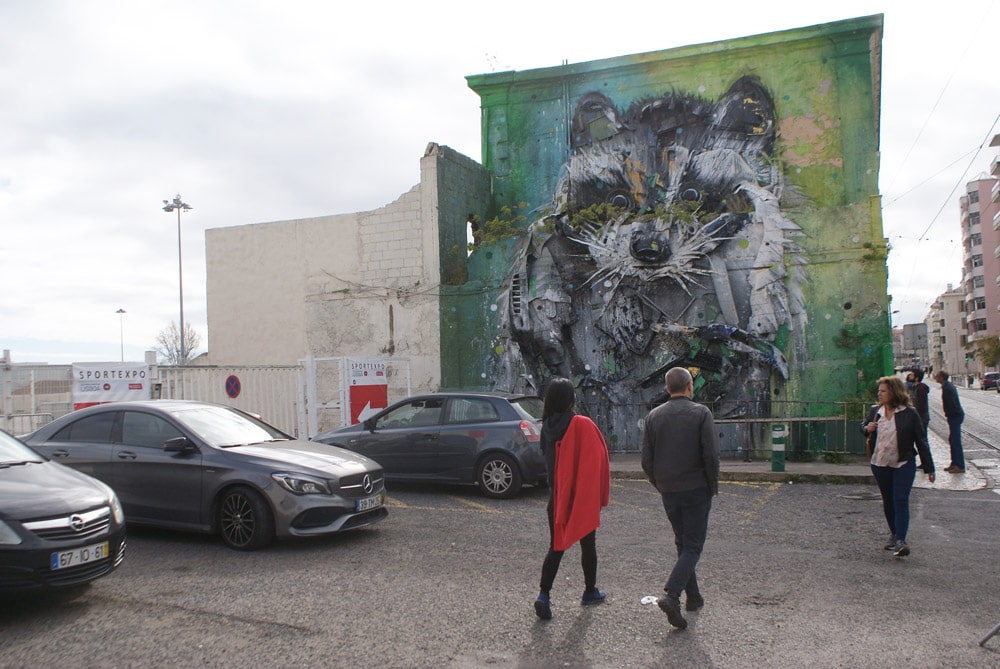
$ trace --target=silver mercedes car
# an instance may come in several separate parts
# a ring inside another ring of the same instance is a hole
[[[367,457],[329,445],[295,439],[255,417],[233,408],[203,402],[176,400],[154,400],[97,405],[68,414],[24,437],[25,442],[43,455],[107,483],[119,495],[129,525],[145,525],[218,534],[228,546],[238,550],[256,550],[275,539],[334,533],[370,525],[387,517],[382,467]]]

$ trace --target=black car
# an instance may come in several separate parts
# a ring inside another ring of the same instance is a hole
[[[383,467],[387,480],[415,480],[477,484],[485,495],[495,498],[508,498],[517,494],[524,483],[545,483],[546,467],[539,447],[542,400],[535,396],[484,392],[480,393],[436,393],[411,397],[396,403],[359,424],[319,434],[313,440],[345,448],[367,456]]]
[[[335,533],[371,525],[387,517],[382,469],[378,464],[358,454],[314,442],[297,440],[251,415],[230,407],[180,399],[109,403],[90,407],[65,415],[24,438],[31,448],[109,484],[117,492],[129,523],[216,534],[231,548],[251,551],[269,544],[274,537],[302,537]]]
[[[0,430],[0,595],[28,591],[45,591],[86,584],[111,572],[123,561],[126,542],[126,530],[123,510],[114,492],[105,483],[48,460],[13,437]]]

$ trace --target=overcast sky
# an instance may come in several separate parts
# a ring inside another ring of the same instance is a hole
[[[113,361],[142,359],[162,329],[179,318],[177,217],[162,210],[162,201],[178,194],[194,208],[181,216],[185,317],[210,349],[206,320],[204,229],[366,210],[386,205],[419,182],[419,160],[432,140],[480,160],[479,97],[467,87],[464,76],[496,71],[533,69],[723,40],[884,13],[880,184],[885,232],[891,243],[889,287],[897,325],[921,321],[934,298],[962,277],[958,200],[968,182],[987,170],[998,149],[988,147],[1000,109],[997,79],[995,0],[949,2],[931,12],[911,2],[643,2],[451,1],[339,3],[324,1],[0,0],[0,348],[10,349],[13,362]]]

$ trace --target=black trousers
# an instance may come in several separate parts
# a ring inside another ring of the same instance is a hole
[[[553,500],[550,495],[547,507],[547,513],[550,537],[549,550],[543,562],[540,584],[540,591],[549,594],[558,571],[564,552],[553,550],[554,519],[553,512]],[[596,546],[596,530],[583,537],[579,542],[581,549],[581,559],[586,591],[593,590],[596,586],[597,557]]]

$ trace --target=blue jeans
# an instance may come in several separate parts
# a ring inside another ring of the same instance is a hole
[[[961,437],[961,426],[965,416],[951,417],[947,418],[949,429],[949,438],[951,465],[957,467],[964,469],[965,465],[964,454]]]
[[[664,590],[670,595],[679,596],[683,590],[689,598],[699,597],[700,593],[695,570],[703,548],[707,533],[708,519],[711,507],[711,491],[705,487],[687,491],[661,493],[663,505],[673,530],[678,557],[666,583]]]
[[[889,528],[893,536],[900,541],[906,541],[910,516],[909,509],[909,497],[915,479],[916,467],[915,458],[906,462],[903,466],[898,468],[890,467],[870,466],[882,497],[884,514]]]

